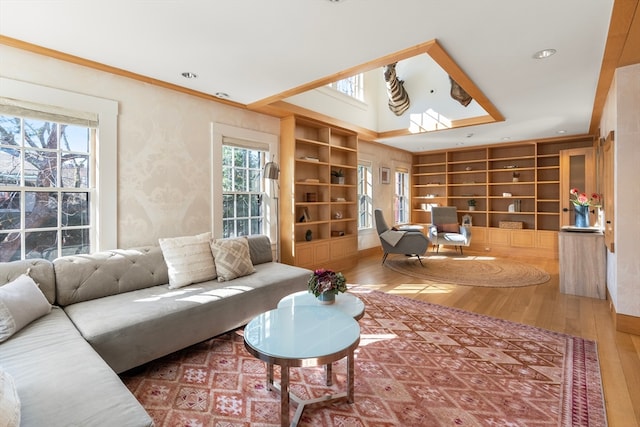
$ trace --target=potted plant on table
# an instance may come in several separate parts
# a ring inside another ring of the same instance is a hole
[[[331,270],[325,269],[318,269],[313,271],[308,281],[308,291],[316,296],[321,304],[334,304],[336,293],[344,293],[347,289],[345,276],[340,272],[337,273]]]
[[[476,200],[474,199],[469,199],[467,202],[468,206],[468,210],[470,211],[474,211],[475,209],[476,204]]]
[[[344,173],[342,169],[331,170],[332,182],[334,184],[344,184],[345,182],[345,177]]]

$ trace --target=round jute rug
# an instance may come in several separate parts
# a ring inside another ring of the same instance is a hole
[[[502,259],[490,257],[474,256],[456,256],[430,256],[422,258],[423,268],[416,257],[403,257],[397,256],[386,261],[384,265],[399,273],[436,283],[484,287],[519,287],[542,284],[551,279],[547,272],[535,266],[509,259]]]

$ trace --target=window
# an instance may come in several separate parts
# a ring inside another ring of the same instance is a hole
[[[223,215],[223,237],[234,237],[258,234],[263,234],[264,216],[262,205],[264,191],[262,175],[266,152],[260,150],[228,145],[223,145],[222,167]]]
[[[407,171],[401,170],[396,170],[395,175],[395,196],[396,200],[395,207],[396,223],[400,224],[409,222],[409,175]]]
[[[338,91],[356,99],[360,101],[364,101],[364,87],[363,83],[364,79],[364,74],[357,74],[357,75],[331,83],[328,86]]]
[[[372,218],[373,214],[373,189],[372,168],[370,164],[358,164],[358,202],[359,200],[358,208],[359,212],[358,221],[358,229],[366,229],[374,227]]]
[[[0,118],[0,257],[1,262],[30,258],[42,258],[51,259],[68,254],[89,253],[93,250],[94,220],[92,201],[94,193],[95,152],[96,130],[93,126],[69,124],[60,121],[3,114]]]

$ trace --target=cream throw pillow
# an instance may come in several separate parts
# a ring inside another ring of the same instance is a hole
[[[50,312],[51,308],[50,304],[33,279],[25,274],[23,274],[14,280],[0,287],[0,342],[4,341],[33,321]]]
[[[0,427],[19,427],[21,416],[21,405],[13,379],[9,374],[0,368]]]
[[[210,247],[211,233],[207,232],[194,236],[188,236],[173,238],[162,238],[158,240],[166,263],[168,267],[169,283],[169,289],[175,289],[191,284],[215,279],[217,275],[216,268]]]
[[[255,269],[251,261],[248,241],[244,236],[237,238],[219,239],[211,244],[211,250],[214,256],[219,282],[227,281],[254,273]]]

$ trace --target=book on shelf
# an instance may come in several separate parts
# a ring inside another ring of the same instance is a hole
[[[315,162],[319,162],[319,158],[311,156],[304,156],[300,158],[303,160]]]
[[[310,183],[318,183],[321,181],[317,178],[307,178],[303,181],[305,182]]]

